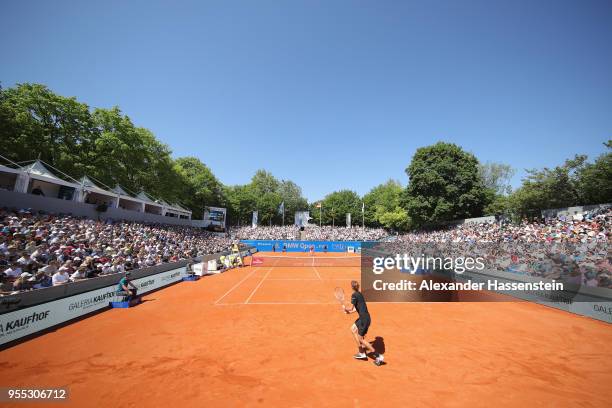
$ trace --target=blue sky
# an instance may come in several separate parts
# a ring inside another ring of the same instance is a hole
[[[603,151],[602,143],[612,137],[612,2],[608,0],[464,1],[184,1],[174,2],[136,1],[12,1],[0,3],[0,80],[5,88],[20,82],[38,82],[63,95],[74,96],[94,107],[119,106],[137,125],[151,129],[177,156],[196,155],[226,184],[246,183],[257,169],[265,168],[280,178],[294,180],[313,201],[336,189],[349,188],[361,194],[392,177],[406,184],[405,170],[416,148],[442,140],[457,143],[484,161],[506,162],[518,170],[513,184],[518,185],[525,168],[553,166],[578,152],[594,157]]]

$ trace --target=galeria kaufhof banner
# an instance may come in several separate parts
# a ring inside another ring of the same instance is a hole
[[[241,240],[240,242],[254,247],[259,251],[270,251],[281,252],[285,246],[287,252],[305,252],[309,251],[310,247],[314,246],[315,252],[354,252],[356,253],[361,251],[362,246],[370,244],[369,242],[359,241],[311,241],[289,240]]]
[[[109,286],[29,307],[0,315],[0,345],[4,344],[80,317],[104,308],[108,308],[110,302],[116,300],[117,283]],[[186,267],[181,268],[169,270],[161,273],[132,280],[133,284],[137,287],[139,296],[182,280],[186,273]]]

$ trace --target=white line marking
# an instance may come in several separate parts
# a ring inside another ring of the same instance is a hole
[[[313,266],[313,268],[319,280],[323,280],[322,279],[316,267]]]
[[[337,305],[339,302],[331,302],[327,303],[323,302],[251,302],[249,303],[225,303],[215,304],[215,306],[226,306],[251,305]],[[443,303],[441,302],[403,302],[370,302],[370,304],[416,304]]]
[[[228,306],[249,305],[326,305],[337,304],[337,302],[328,303],[316,302],[251,302],[247,303],[219,303],[214,306]]]
[[[265,280],[270,273],[272,269],[273,268],[269,268],[266,274],[263,278],[255,288],[247,299],[246,299],[244,303],[248,305],[249,301]]]
[[[260,268],[254,268],[253,271],[246,276],[230,289],[222,296],[214,302],[215,305],[224,298],[241,284],[257,271]]]
[[[266,280],[271,281],[320,281],[318,280],[327,281],[348,281],[353,280],[355,279],[349,278],[331,278],[327,279],[309,278],[269,278]]]

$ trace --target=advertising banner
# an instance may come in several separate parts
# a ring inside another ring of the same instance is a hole
[[[259,251],[272,251],[274,245],[276,252],[282,251],[283,247],[288,252],[307,252],[311,246],[314,246],[315,252],[349,252],[349,249],[355,252],[359,252],[362,245],[362,241],[310,241],[288,240],[242,240],[239,242],[253,246]]]
[[[110,301],[114,301],[117,288],[117,284],[110,286],[26,308],[0,315],[0,345],[82,316],[108,306]],[[133,280],[132,282],[138,289],[138,295],[143,294],[181,280],[184,274],[185,268],[180,268]]]
[[[294,225],[300,227],[305,227],[310,219],[309,211],[296,211],[295,214],[294,221]]]

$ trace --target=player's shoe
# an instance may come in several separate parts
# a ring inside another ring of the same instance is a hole
[[[355,359],[361,359],[359,360],[367,359],[367,355],[364,353],[357,353],[352,357]]]
[[[381,366],[384,360],[384,358],[383,354],[379,354],[374,361],[374,364],[377,366]]]

